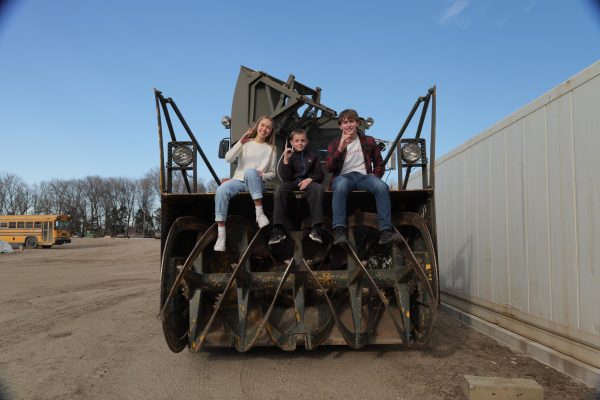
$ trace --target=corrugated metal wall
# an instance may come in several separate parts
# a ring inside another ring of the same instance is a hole
[[[442,290],[446,293],[446,301],[468,302],[550,332],[594,349],[600,348],[600,61],[560,85],[436,162],[436,199],[440,274]],[[599,368],[600,357],[596,356],[575,356]]]

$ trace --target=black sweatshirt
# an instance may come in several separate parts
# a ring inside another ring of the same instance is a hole
[[[312,178],[313,182],[321,183],[324,179],[324,173],[318,156],[316,152],[305,149],[301,153],[293,150],[287,165],[282,160],[279,166],[279,173],[282,181],[300,181],[306,178]]]

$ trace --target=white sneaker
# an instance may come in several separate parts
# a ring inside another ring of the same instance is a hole
[[[270,223],[268,219],[264,213],[262,212],[256,214],[256,221],[260,229],[266,226]]]
[[[221,252],[227,251],[226,250],[226,235],[219,235],[214,246],[214,251]]]

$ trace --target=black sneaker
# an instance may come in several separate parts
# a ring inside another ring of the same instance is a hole
[[[381,230],[378,243],[379,245],[383,245],[387,244],[391,242],[398,242],[402,239],[399,233],[392,229],[386,229],[382,231]]]
[[[323,242],[321,232],[321,230],[319,226],[314,226],[311,230],[309,234],[309,238],[315,242],[322,244]]]
[[[337,226],[339,227],[334,228],[334,245],[344,244],[348,244],[348,239],[346,231],[346,228],[342,226]]]
[[[286,237],[285,233],[283,229],[280,225],[276,225],[273,229],[272,234],[269,240],[268,244],[271,245],[279,243],[285,239]]]

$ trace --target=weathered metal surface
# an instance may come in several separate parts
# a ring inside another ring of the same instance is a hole
[[[255,346],[277,346],[285,350],[294,350],[299,344],[310,350],[324,344],[344,344],[354,348],[386,343],[408,346],[427,343],[431,334],[439,300],[439,280],[437,264],[434,207],[433,169],[428,170],[427,144],[421,133],[429,105],[435,103],[435,87],[418,99],[387,154],[393,153],[419,105],[423,105],[416,134],[424,155],[414,166],[402,162],[408,177],[410,168],[419,167],[427,176],[419,190],[394,190],[390,192],[393,224],[402,238],[397,244],[377,245],[379,234],[374,196],[367,192],[352,192],[348,198],[348,231],[350,243],[342,246],[333,246],[331,223],[332,192],[326,190],[323,207],[326,218],[323,245],[309,240],[310,218],[306,202],[301,193],[296,193],[288,204],[285,223],[288,238],[276,246],[268,246],[269,226],[259,230],[255,224],[253,202],[246,192],[231,198],[226,226],[227,234],[226,252],[215,252],[214,193],[197,194],[195,178],[191,183],[184,179],[188,193],[180,194],[171,193],[171,174],[184,172],[185,167],[173,166],[172,145],[167,144],[167,165],[161,168],[161,225],[162,229],[161,298],[160,316],[167,344],[172,351],[179,352],[187,346],[191,351],[220,346],[233,347],[244,352]],[[320,103],[320,89],[311,89],[290,77],[285,81],[242,67],[236,88],[230,125],[231,141],[235,141],[259,115],[268,114],[276,121],[276,143],[280,144],[294,127],[306,129],[312,147],[323,156],[329,141],[340,134],[335,112]],[[161,106],[172,142],[183,143],[175,137],[167,106],[172,108],[213,176],[213,170],[173,100],[156,91],[157,104]],[[273,207],[273,194],[269,186],[263,196],[263,207],[269,216]],[[159,111],[159,138],[162,144],[162,125]],[[363,120],[361,130],[369,126]],[[194,178],[197,166],[193,158]]]
[[[437,275],[435,257],[424,259],[422,254],[429,254],[434,247],[425,222],[418,214],[410,213],[399,214],[394,221],[400,228],[410,226],[424,235],[415,255],[405,238],[401,243],[384,246],[374,244],[377,216],[371,213],[357,213],[349,218],[351,244],[342,247],[326,245],[320,254],[302,245],[308,231],[291,232],[294,248],[287,254],[292,256],[282,262],[266,262],[274,253],[268,254],[265,232],[257,230],[244,217],[230,216],[227,222],[243,233],[235,239],[239,258],[223,261],[229,257],[216,254],[211,249],[217,234],[214,225],[207,229],[197,218],[184,217],[177,220],[166,240],[163,255],[163,277],[170,276],[169,283],[164,286],[161,315],[164,329],[172,350],[183,350],[184,335],[192,351],[199,351],[205,346],[233,346],[240,351],[246,351],[256,344],[272,344],[287,350],[295,349],[297,340],[303,340],[305,347],[312,349],[325,342],[335,328],[343,343],[358,349],[370,343],[402,343],[406,345],[424,343],[430,335],[438,301]],[[186,259],[170,257],[178,235],[194,230],[200,237]],[[190,303],[189,322],[175,305],[184,300]],[[390,330],[377,330],[384,316]],[[173,337],[169,330],[179,331],[179,336]],[[305,259],[304,250],[311,254],[311,260]],[[329,240],[332,232],[326,229]],[[185,333],[181,327],[189,327]]]

